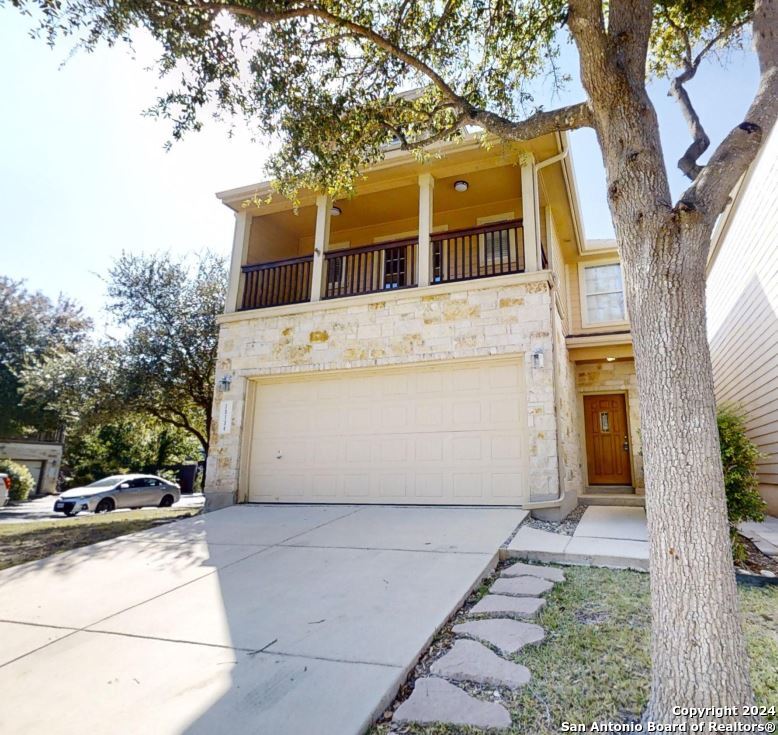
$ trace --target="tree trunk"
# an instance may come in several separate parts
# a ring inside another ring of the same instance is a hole
[[[712,372],[705,325],[705,263],[710,233],[706,226],[664,228],[649,249],[624,241],[626,283],[640,396],[650,551],[652,616],[652,690],[645,718],[658,722],[690,721],[673,710],[677,706],[722,707],[752,703],[745,644],[739,615],[720,456]],[[629,254],[642,250],[643,256],[636,259]],[[745,719],[735,715],[732,722]]]
[[[645,719],[657,722],[727,721],[728,717],[690,717],[674,710],[679,707],[735,707],[752,703],[745,643],[739,616],[719,447],[712,369],[706,333],[705,270],[715,213],[698,212],[691,206],[673,208],[655,111],[645,89],[645,44],[651,24],[651,3],[614,5],[621,12],[610,16],[607,32],[595,9],[603,7],[594,0],[578,0],[568,21],[580,54],[582,80],[590,100],[606,171],[609,203],[622,259],[639,390],[650,556],[652,616],[652,688]],[[734,715],[730,721],[747,719]]]

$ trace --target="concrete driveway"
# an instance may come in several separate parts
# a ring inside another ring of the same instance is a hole
[[[236,506],[0,572],[0,691],[7,706],[0,708],[0,733],[239,733],[349,735],[363,732],[388,704],[431,637],[495,563],[497,551],[527,514],[513,509],[352,506]]]

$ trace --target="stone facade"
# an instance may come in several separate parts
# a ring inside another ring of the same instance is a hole
[[[593,393],[626,393],[630,438],[633,484],[638,492],[644,489],[644,481],[637,380],[633,359],[611,362],[584,363],[576,366],[576,384],[579,395],[578,403],[580,416],[583,417],[583,395]],[[581,457],[585,457],[585,433],[581,417],[578,421]]]
[[[554,328],[554,347],[555,351],[557,395],[557,417],[559,436],[559,446],[561,486],[565,499],[561,509],[555,515],[547,512],[535,514],[546,519],[566,516],[577,504],[577,497],[584,489],[581,437],[579,430],[579,408],[576,387],[576,374],[575,365],[570,361],[566,344],[564,326],[561,314],[555,309]]]
[[[40,465],[40,475],[37,486],[33,491],[42,494],[50,494],[56,492],[59,473],[62,457],[62,445],[50,443],[21,441],[0,442],[0,458],[8,459],[26,466],[34,471],[34,477]]]
[[[529,435],[529,481],[532,501],[557,497],[559,486],[557,447],[557,398],[554,391],[554,355],[561,352],[553,347],[550,285],[547,273],[528,273],[430,287],[225,315],[221,323],[216,383],[227,374],[233,379],[228,391],[216,391],[211,446],[206,479],[209,507],[217,507],[243,499],[239,483],[243,426],[248,382],[252,377],[374,367],[514,354],[523,356]],[[575,483],[573,459],[564,462],[572,475],[565,482]],[[534,365],[532,354],[543,353],[542,367]],[[566,418],[574,409],[567,401],[561,411]],[[575,452],[566,432],[565,452]]]

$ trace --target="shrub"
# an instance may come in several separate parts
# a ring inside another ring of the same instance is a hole
[[[0,472],[8,474],[11,479],[11,487],[9,493],[10,500],[16,502],[23,502],[27,499],[35,484],[32,476],[27,467],[7,459],[0,459]]]
[[[739,538],[737,531],[737,524],[745,520],[764,521],[766,504],[759,494],[756,472],[757,463],[762,455],[746,435],[743,415],[733,407],[719,407],[717,419],[729,522],[734,556],[737,562],[745,558],[745,548]]]

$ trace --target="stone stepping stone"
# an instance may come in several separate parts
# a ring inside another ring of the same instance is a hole
[[[565,578],[564,573],[560,568],[529,564],[521,562],[517,562],[501,571],[501,577],[508,577],[531,576],[549,580],[555,582],[563,582]]]
[[[554,584],[553,582],[535,577],[525,576],[520,577],[502,578],[497,579],[492,585],[490,589],[490,593],[521,597],[534,597],[543,594],[553,588]]]
[[[471,621],[453,626],[453,632],[462,635],[467,635],[494,646],[503,654],[511,654],[515,653],[527,645],[540,642],[545,638],[545,632],[542,627],[535,624],[508,619],[491,619],[487,620]]]
[[[507,613],[516,615],[522,617],[533,617],[545,604],[545,600],[539,598],[529,597],[516,597],[504,595],[488,594],[479,601],[470,611],[470,615],[489,613],[505,614]]]
[[[483,728],[510,728],[511,718],[506,708],[497,703],[485,702],[475,698],[464,691],[443,679],[432,677],[419,678],[415,683],[413,692],[409,698],[398,707],[393,716],[393,721],[399,723],[445,723],[457,725],[467,725]]]
[[[530,671],[524,666],[507,661],[494,653],[482,644],[471,640],[460,639],[456,641],[450,651],[431,665],[430,672],[451,681],[464,682],[474,682],[491,686],[500,686],[515,690],[525,685],[530,679]]]

